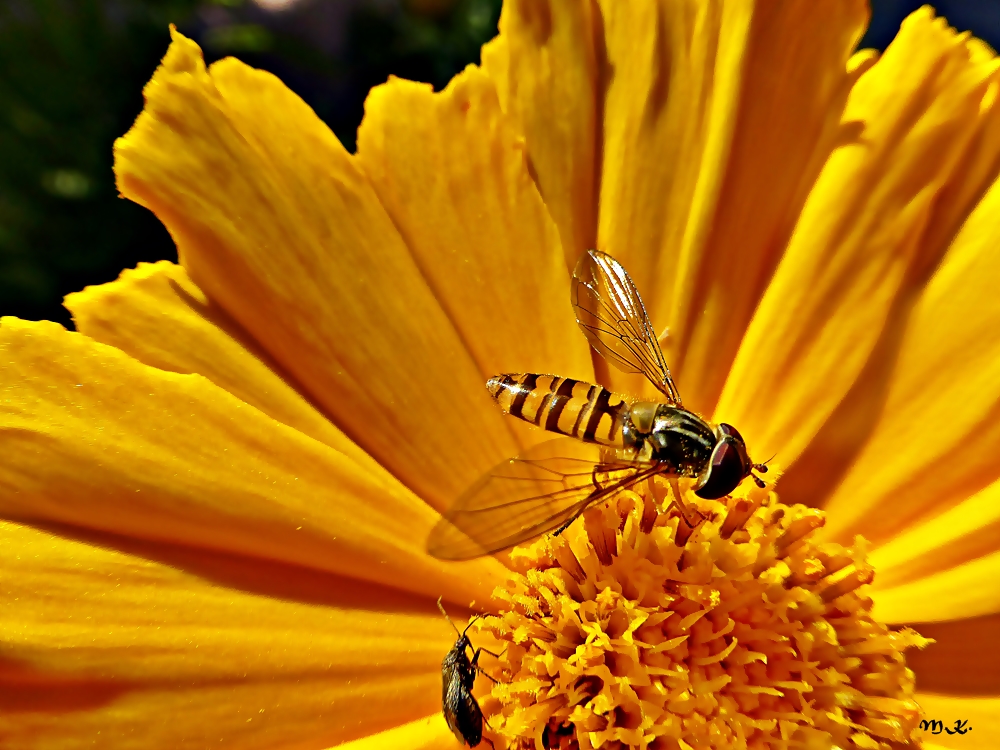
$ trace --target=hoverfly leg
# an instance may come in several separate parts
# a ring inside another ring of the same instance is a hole
[[[670,505],[676,505],[683,519],[687,525],[693,529],[701,522],[705,520],[705,516],[701,514],[699,510],[695,508],[693,509],[698,518],[696,522],[692,522],[688,515],[688,507],[682,497],[677,479],[673,477],[667,477],[668,481],[674,494],[674,499]]]
[[[565,522],[552,532],[552,536],[558,536],[570,526],[572,522],[576,520],[577,516],[573,516],[573,517]]]
[[[570,518],[552,532],[552,536],[559,536],[564,531],[586,510],[590,503],[582,503],[577,512],[573,514],[571,518]]]

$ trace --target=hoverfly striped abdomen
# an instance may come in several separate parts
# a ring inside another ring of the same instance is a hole
[[[622,446],[622,430],[629,408],[624,400],[601,386],[558,376],[527,373],[508,373],[490,378],[486,387],[505,413],[552,432],[577,438],[586,442],[618,447]]]

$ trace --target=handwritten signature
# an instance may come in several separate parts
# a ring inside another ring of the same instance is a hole
[[[954,729],[945,727],[942,721],[938,720],[922,720],[919,725],[920,729],[928,731],[935,735],[939,734],[943,731],[950,735],[957,734],[963,735],[972,730],[972,726],[967,726],[968,720],[963,720],[959,719],[954,722]]]

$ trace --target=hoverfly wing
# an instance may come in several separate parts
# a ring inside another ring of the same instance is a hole
[[[589,505],[606,497],[620,487],[626,487],[657,471],[656,464],[619,461],[607,455],[607,448],[562,436],[533,447],[516,458],[502,462],[465,491],[431,531],[427,544],[428,553],[437,558],[447,560],[465,560],[503,550],[560,527],[577,516]]]
[[[680,406],[681,398],[673,381],[638,291],[622,265],[609,255],[598,250],[588,250],[579,260],[574,271],[572,285],[572,300],[578,324],[594,349],[619,369],[628,373],[641,373],[656,386],[671,403]]]

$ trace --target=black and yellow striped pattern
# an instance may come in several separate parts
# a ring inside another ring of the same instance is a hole
[[[552,432],[574,437],[587,442],[622,447],[622,428],[629,406],[623,399],[600,386],[558,376],[524,373],[493,376],[487,383],[487,388],[504,412]]]

